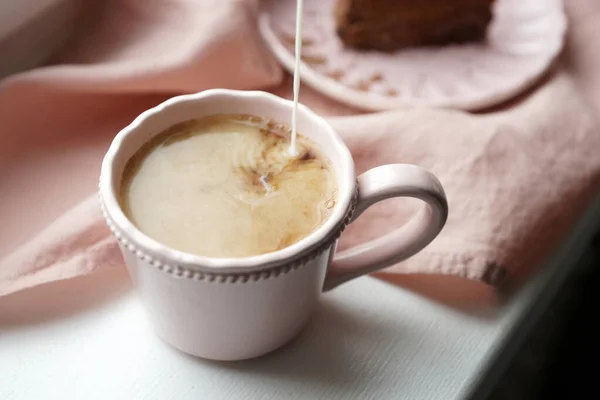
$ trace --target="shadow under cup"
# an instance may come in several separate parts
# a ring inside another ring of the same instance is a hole
[[[328,265],[332,259],[337,238],[347,223],[356,192],[356,180],[353,161],[348,150],[339,137],[324,120],[302,105],[298,109],[298,132],[310,141],[317,151],[329,161],[337,181],[337,200],[329,218],[316,230],[296,243],[275,252],[242,258],[211,258],[180,252],[155,241],[142,233],[130,222],[120,208],[118,196],[122,175],[129,160],[143,145],[165,130],[181,122],[219,114],[247,114],[285,123],[291,119],[292,102],[267,93],[215,89],[196,94],[175,97],[142,114],[116,136],[103,161],[100,183],[100,199],[106,221],[118,241],[133,283],[148,311],[149,316],[158,333],[164,340],[185,352],[210,359],[229,360],[250,358],[269,352],[291,340],[308,320],[321,293]]]

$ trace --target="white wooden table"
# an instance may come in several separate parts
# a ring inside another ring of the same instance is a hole
[[[313,321],[302,335],[288,346],[263,358],[243,362],[221,363],[200,360],[183,354],[163,343],[152,333],[140,303],[131,290],[125,273],[119,269],[97,275],[48,285],[0,299],[0,400],[74,399],[101,400],[172,399],[437,399],[444,400],[463,399],[472,391],[499,351],[504,351],[506,340],[514,331],[520,319],[531,314],[531,305],[543,303],[544,296],[556,291],[578,244],[590,237],[600,214],[597,203],[559,253],[552,258],[541,273],[493,316],[477,316],[450,308],[374,278],[363,278],[347,284],[323,296],[322,304]]]

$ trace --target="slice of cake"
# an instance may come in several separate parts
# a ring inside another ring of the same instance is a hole
[[[358,49],[371,49],[383,51],[391,51],[406,47],[416,46],[439,45],[484,40],[488,24],[492,18],[491,5],[496,0],[337,0],[335,13],[337,33],[346,46]]]

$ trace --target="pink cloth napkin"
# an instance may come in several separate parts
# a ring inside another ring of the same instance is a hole
[[[174,94],[219,87],[268,90],[289,98],[291,83],[261,41],[256,28],[257,0],[99,0],[85,2],[77,18],[78,29],[51,65],[8,78],[0,86],[0,288],[1,295],[54,280],[69,278],[124,264],[98,210],[95,195],[101,159],[113,136],[140,112]],[[571,25],[567,48],[556,69],[534,89],[509,104],[477,114],[448,110],[409,109],[365,115],[333,102],[304,86],[300,100],[328,118],[350,147],[360,172],[383,163],[402,162],[420,164],[435,173],[446,187],[451,213],[443,233],[420,254],[380,274],[396,282],[400,276],[445,276],[481,282],[494,289],[510,278],[526,275],[560,241],[600,183],[600,47],[594,45],[600,32],[600,3],[574,0],[566,2]],[[371,209],[344,233],[340,246],[347,247],[391,230],[410,217],[416,206],[413,202],[390,201]]]

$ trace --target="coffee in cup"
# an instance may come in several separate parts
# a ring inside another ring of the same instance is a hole
[[[285,124],[256,116],[237,114],[218,114],[178,123],[159,134],[140,148],[128,162],[123,175],[119,199],[123,210],[132,223],[147,236],[174,249],[202,256],[232,258],[253,256],[277,251],[299,241],[321,226],[327,219],[336,202],[337,184],[331,164],[306,137],[298,134],[295,151],[290,153],[290,128]]]

